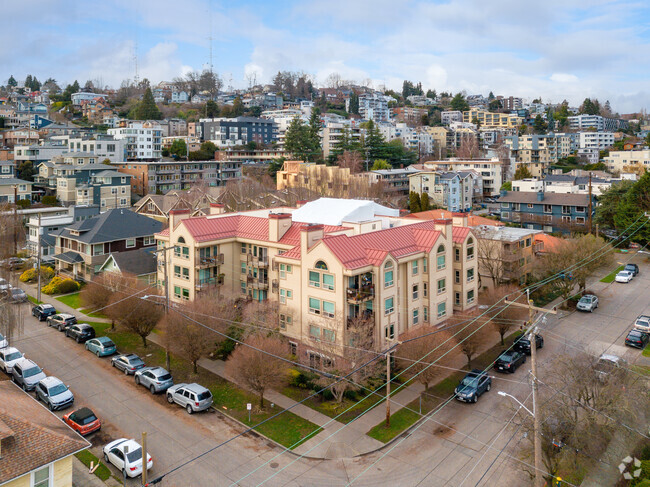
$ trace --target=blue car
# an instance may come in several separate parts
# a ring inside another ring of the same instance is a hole
[[[97,357],[108,356],[113,354],[117,352],[115,344],[111,340],[111,339],[105,336],[94,338],[85,342],[85,348],[90,351],[94,353]]]

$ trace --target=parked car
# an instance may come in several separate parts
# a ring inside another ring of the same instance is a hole
[[[637,264],[627,264],[626,266],[625,264],[624,270],[627,271],[632,272],[634,277],[636,277],[639,273],[639,268]]]
[[[8,342],[6,338],[0,333],[0,349],[2,349],[8,347]]]
[[[161,367],[145,367],[135,371],[134,378],[136,384],[141,385],[148,388],[152,394],[165,391],[174,384],[171,374],[165,369]]]
[[[615,278],[616,282],[624,283],[628,283],[632,280],[634,276],[632,272],[624,270],[618,272]]]
[[[35,388],[36,399],[44,402],[51,411],[56,410],[63,409],[70,406],[74,403],[74,396],[67,386],[62,381],[55,377],[46,377],[38,382]]]
[[[77,319],[74,315],[65,313],[60,313],[47,317],[46,321],[48,326],[56,327],[59,331],[64,331],[68,327],[77,323]]]
[[[625,339],[625,345],[637,348],[642,349],[647,345],[650,340],[650,334],[642,332],[636,329],[631,329]]]
[[[89,408],[84,407],[63,416],[63,421],[69,426],[83,436],[101,430],[101,422]]]
[[[457,399],[464,402],[471,402],[476,403],[480,395],[491,389],[491,377],[484,371],[478,369],[474,369],[467,374],[456,388],[454,392]]]
[[[622,358],[612,354],[605,353],[600,356],[598,361],[595,366],[596,375],[601,381],[605,381],[610,375],[619,373],[626,368],[627,362]]]
[[[518,367],[526,362],[526,355],[522,353],[515,350],[507,350],[502,353],[498,358],[495,363],[494,368],[499,371],[503,372],[507,372],[514,373]]]
[[[634,325],[634,329],[638,330],[644,333],[650,333],[650,316],[646,315],[639,315],[635,321]]]
[[[107,463],[110,462],[125,475],[131,478],[136,477],[142,474],[142,462],[143,452],[141,446],[136,441],[131,439],[122,438],[113,441],[106,445],[103,449],[104,458]],[[147,452],[147,470],[151,469],[153,465],[153,460]]]
[[[576,306],[576,310],[592,312],[598,307],[599,301],[595,295],[588,294],[583,296],[578,302]]]
[[[117,368],[122,371],[127,375],[135,374],[136,371],[145,367],[145,363],[140,357],[135,354],[129,354],[125,355],[121,355],[111,358],[111,365]]]
[[[8,297],[12,302],[18,303],[27,302],[28,299],[26,294],[25,291],[20,288],[15,288],[15,287],[10,290]]]
[[[531,355],[531,346],[530,341],[527,335],[522,335],[516,339],[513,346],[513,350],[517,351],[526,355]],[[536,349],[541,349],[544,345],[544,340],[542,336],[537,334],[535,337]]]
[[[207,409],[212,405],[213,401],[211,392],[206,388],[196,383],[186,384],[182,383],[169,387],[166,392],[167,401],[171,404],[176,403],[186,409],[189,414]]]
[[[0,293],[7,291],[12,288],[11,284],[5,279],[4,278],[0,278]]]
[[[7,347],[0,350],[0,368],[7,374],[12,374],[13,365],[24,357],[22,353],[16,348],[12,347]]]
[[[40,304],[32,308],[32,315],[40,321],[45,321],[48,317],[56,314],[56,310],[53,305],[47,304]]]
[[[14,363],[12,367],[12,380],[26,391],[31,391],[35,388],[39,381],[45,378],[45,374],[37,364],[30,360],[25,358],[22,358]]]
[[[75,339],[77,343],[83,343],[90,339],[95,338],[95,331],[93,327],[87,324],[81,323],[83,324],[76,324],[72,325],[65,329],[65,333],[66,337],[70,337]]]
[[[5,259],[1,262],[1,266],[6,269],[14,270],[18,269],[22,267],[25,261],[25,259],[16,257],[10,257],[12,258]]]
[[[85,344],[85,348],[93,353],[98,357],[100,357],[112,355],[117,352],[116,346],[112,340],[105,336],[89,339]]]

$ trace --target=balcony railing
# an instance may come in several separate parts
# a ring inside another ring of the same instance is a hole
[[[199,261],[198,266],[200,268],[212,267],[218,265],[222,265],[224,262],[224,254],[219,254],[212,257],[199,257]]]
[[[222,285],[224,282],[224,275],[218,275],[220,276],[201,279],[197,281],[195,287],[197,291],[206,290],[206,289]]]
[[[249,254],[249,257],[251,265],[255,267],[262,268],[267,268],[269,264],[269,260],[268,257],[262,257],[254,256],[251,254]]]
[[[354,303],[358,303],[373,299],[374,299],[375,293],[374,284],[368,284],[370,285],[365,285],[358,288],[352,288],[348,287],[346,291],[346,296],[348,301]]]
[[[252,288],[255,289],[261,290],[268,289],[269,285],[269,283],[268,279],[264,280],[258,279],[259,280],[254,280],[251,285]]]

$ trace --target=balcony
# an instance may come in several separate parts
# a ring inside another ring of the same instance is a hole
[[[220,276],[201,279],[197,281],[195,287],[196,291],[203,291],[222,285],[224,282],[224,274],[218,275]]]
[[[279,281],[276,279],[275,278],[272,282],[272,292],[277,293],[279,290]]]
[[[254,267],[263,268],[267,268],[269,265],[269,260],[267,256],[260,257],[256,256],[251,255],[253,254],[248,254],[248,259],[250,264]]]
[[[348,287],[346,291],[346,295],[348,302],[356,304],[364,302],[370,300],[374,299],[375,293],[374,284],[367,284],[358,288],[352,287]]]
[[[268,279],[257,279],[252,282],[251,286],[253,289],[264,290],[268,289],[269,285],[269,283]]]
[[[352,316],[347,318],[347,328],[349,329],[365,323],[369,324],[374,323],[374,311],[370,310],[365,310],[356,316]]]
[[[212,257],[199,257],[198,262],[198,268],[206,268],[224,264],[224,255],[222,253]]]

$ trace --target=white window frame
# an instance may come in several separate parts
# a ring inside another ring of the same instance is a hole
[[[137,241],[136,243],[136,238],[127,238],[125,242],[125,243],[126,248],[132,248],[136,247]],[[129,245],[130,240],[131,241],[133,242],[132,245]]]
[[[30,487],[35,487],[35,474],[40,471],[46,468],[48,469],[48,474],[47,483],[44,487],[54,487],[54,463],[51,463],[44,466],[38,468],[31,472],[30,473]]]

